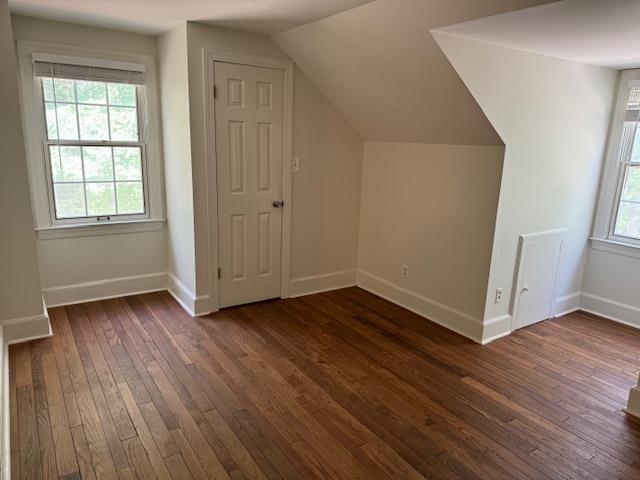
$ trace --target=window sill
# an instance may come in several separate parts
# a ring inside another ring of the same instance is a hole
[[[104,235],[134,233],[154,231],[159,231],[164,229],[165,219],[148,219],[142,220],[101,223],[89,223],[66,225],[59,225],[48,227],[36,228],[37,238],[43,240],[76,237],[99,236]]]
[[[606,239],[591,237],[590,240],[592,249],[609,253],[630,257],[640,259],[640,245],[628,244]]]

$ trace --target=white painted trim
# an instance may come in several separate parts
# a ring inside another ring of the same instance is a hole
[[[149,274],[108,279],[97,281],[93,281],[43,289],[43,294],[47,307],[53,307],[87,302],[119,297],[136,294],[165,290],[167,286],[167,271]]]
[[[606,239],[592,237],[590,238],[591,244],[591,249],[624,256],[640,259],[640,246],[636,245],[628,244]]]
[[[188,314],[193,317],[206,315],[212,312],[209,311],[210,299],[208,295],[198,297],[177,278],[171,273],[167,273],[167,287],[166,289]]]
[[[552,317],[555,318],[560,317],[579,310],[580,306],[580,302],[581,292],[576,292],[556,298],[552,308]]]
[[[505,314],[486,321],[484,323],[482,334],[482,345],[485,345],[489,343],[511,334],[511,324],[512,320],[511,315]]]
[[[139,220],[118,222],[96,223],[86,223],[74,225],[59,225],[48,227],[36,228],[37,236],[39,240],[43,240],[74,237],[81,237],[114,234],[120,234],[146,232],[163,230],[166,222],[166,219],[147,219]]]
[[[479,319],[431,299],[393,284],[388,281],[362,270],[357,271],[357,285],[368,291],[417,314],[444,327],[468,338],[478,343],[482,343],[483,321]]]
[[[285,206],[283,210],[282,225],[281,286],[281,298],[289,297],[291,261],[292,199],[293,112],[293,95],[294,63],[289,59],[276,57],[203,49],[203,60],[205,108],[205,153],[207,157],[206,187],[208,215],[208,239],[209,251],[208,255],[209,281],[209,305],[206,312],[214,312],[220,309],[219,292],[219,284],[217,273],[219,266],[218,231],[217,184],[216,167],[217,163],[215,143],[215,102],[213,97],[214,75],[214,62],[223,62],[278,69],[283,71],[284,78],[283,89],[283,166],[282,197]]]
[[[6,320],[1,323],[2,331],[2,340],[4,344],[9,345],[52,336],[52,331],[49,316],[43,304],[43,313],[37,315],[26,317]]]
[[[620,173],[620,151],[624,116],[626,111],[626,104],[631,84],[634,80],[640,79],[640,70],[626,70],[621,73],[612,113],[606,152],[600,184],[597,206],[594,221],[593,236],[601,239],[609,237],[612,233],[615,213],[617,209],[617,200],[620,192],[622,180]]]
[[[289,294],[291,298],[297,297],[355,286],[357,279],[357,273],[355,269],[350,269],[331,273],[292,279],[290,283]]]
[[[23,128],[25,132],[25,143],[34,221],[37,228],[42,229],[55,225],[50,203],[51,193],[42,141],[45,135],[44,117],[42,113],[42,106],[38,104],[38,89],[34,75],[32,58],[34,54],[49,54],[82,57],[89,60],[132,63],[144,66],[146,76],[144,101],[147,119],[145,145],[146,168],[144,173],[145,179],[145,197],[148,202],[148,218],[153,221],[164,219],[163,180],[163,162],[160,141],[159,100],[154,56],[136,53],[97,49],[35,41],[19,40],[17,50],[19,83]]]
[[[580,310],[597,315],[612,321],[636,328],[640,328],[640,308],[594,295],[583,292],[580,299]]]

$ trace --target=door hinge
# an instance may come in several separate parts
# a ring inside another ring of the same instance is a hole
[[[217,87],[215,84],[213,87],[213,96],[215,100],[217,97]]]
[[[220,279],[221,279],[221,270],[219,267],[217,273],[217,278]]]

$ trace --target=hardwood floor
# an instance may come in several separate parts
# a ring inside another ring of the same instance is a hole
[[[629,389],[637,381],[640,364],[640,331],[578,313],[535,325],[483,347],[362,290],[351,288],[302,298],[261,303],[230,309],[199,319],[190,319],[167,293],[150,294],[50,310],[54,337],[10,347],[10,363],[12,478],[308,479],[529,478],[576,478],[585,479],[640,478],[640,426],[622,413]]]

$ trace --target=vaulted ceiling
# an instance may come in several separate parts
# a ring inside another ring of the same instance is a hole
[[[365,140],[377,141],[491,145],[502,144],[501,140],[435,42],[428,30],[435,28],[546,3],[551,0],[378,0],[329,17],[291,29],[274,36],[275,41],[286,52],[361,134]]]
[[[49,19],[115,29],[120,29],[149,34],[159,34],[185,21],[196,21],[213,25],[269,35],[361,5],[372,0],[8,0],[12,13]]]
[[[450,34],[510,48],[556,57],[571,61],[621,69],[640,67],[640,0],[566,0],[539,7],[476,20],[440,29]]]

